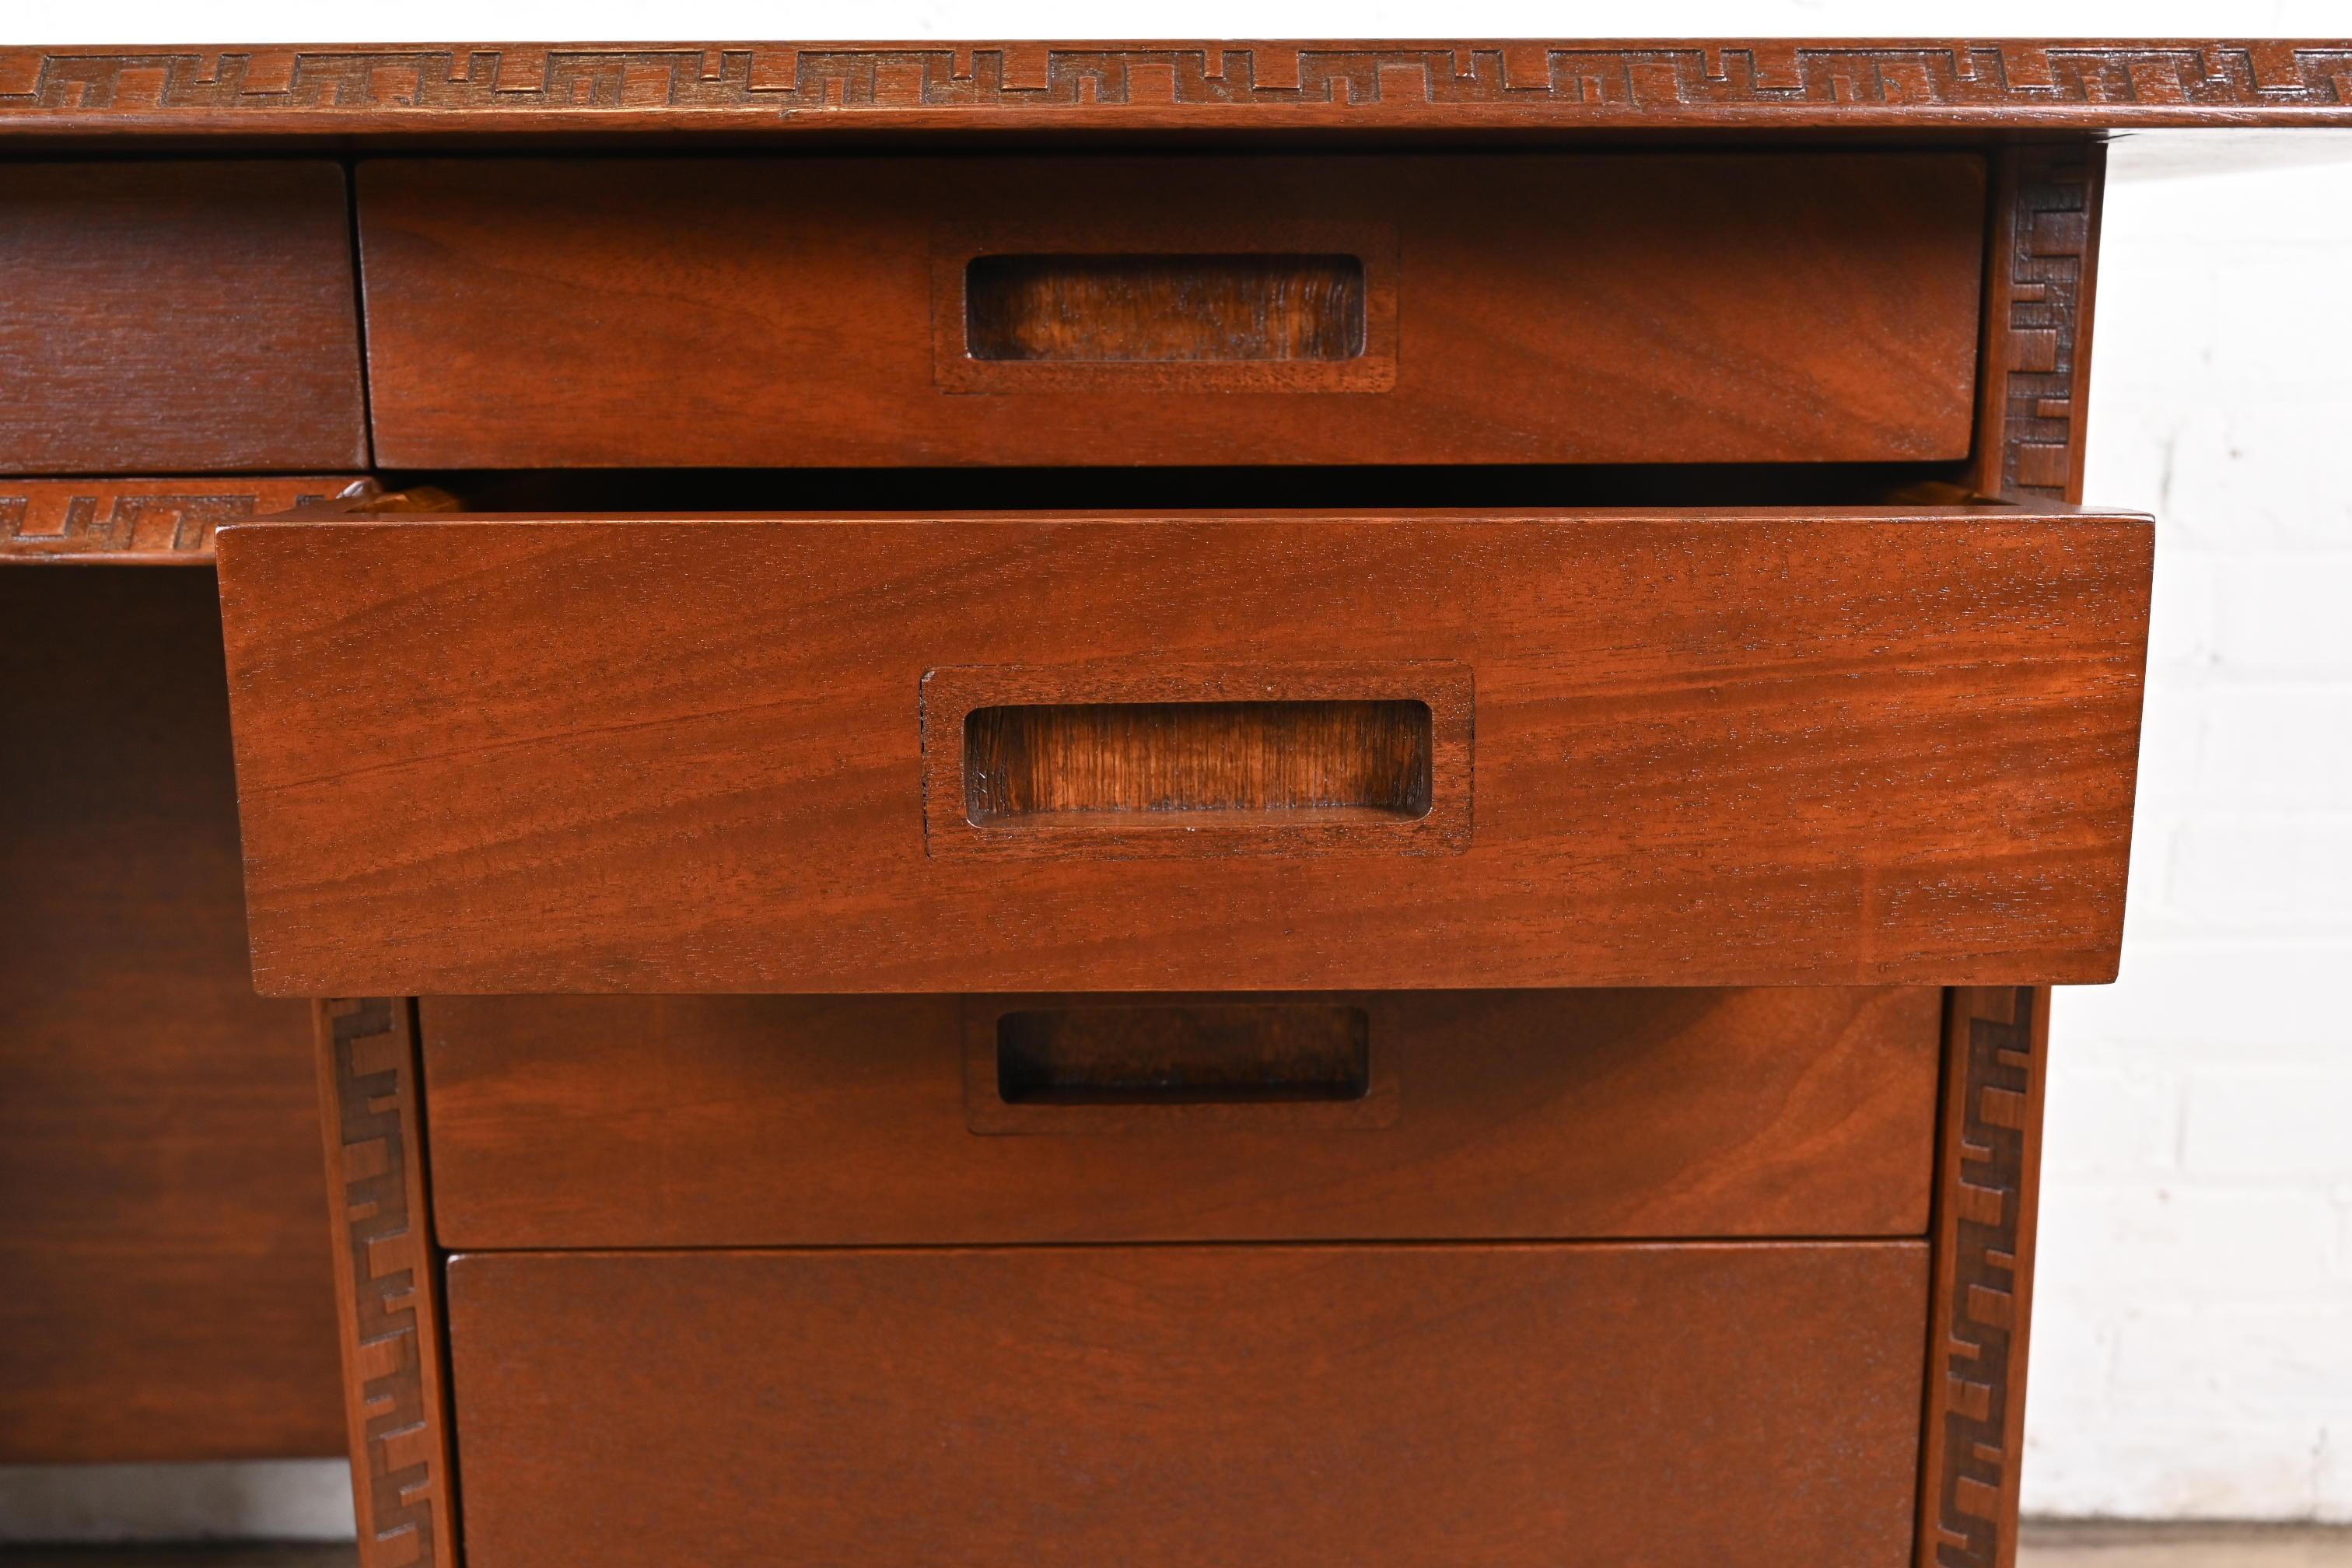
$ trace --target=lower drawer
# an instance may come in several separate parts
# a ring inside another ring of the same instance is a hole
[[[1051,1242],[1918,1236],[1927,1230],[1941,1019],[1934,989],[1777,988],[1169,997],[511,997],[426,999],[421,1006],[438,1233],[454,1248],[782,1246]]]
[[[448,1310],[468,1568],[592,1568],[600,1564],[961,1564],[972,1568],[1478,1563],[1483,1568],[1640,1563],[1650,1568],[1899,1568],[1910,1555],[1928,1261],[1922,1243],[1801,1245],[1286,1247],[459,1256],[448,1267]]]

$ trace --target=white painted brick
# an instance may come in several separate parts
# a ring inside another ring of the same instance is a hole
[[[2352,802],[2352,684],[2268,687],[2200,692],[2186,721],[2198,732],[2193,763],[2196,793],[2220,805],[2242,808],[2286,807],[2341,812]],[[2167,722],[2182,723],[2179,718],[2168,714]]]
[[[2214,669],[2218,654],[2214,616],[2221,562],[2212,554],[2163,544],[2158,547],[2151,596],[2148,659],[2150,669],[2178,679],[2193,679]],[[2161,689],[2168,695],[2174,689],[2168,684]]]
[[[2336,1065],[2296,1068],[2240,1067],[2228,1071],[2200,1071],[2188,1080],[2181,1161],[2189,1174],[2231,1177],[2308,1177],[2318,1183],[2352,1178],[2352,1073]],[[2344,1352],[2347,1383],[2352,1383],[2352,1321],[2347,1321]]]
[[[2213,939],[2198,942],[2152,942],[2126,947],[2120,981],[2108,986],[2063,987],[2055,993],[2052,1011],[2052,1050],[2061,1057],[2079,1042],[2115,1042],[2158,1060],[2221,1063],[2317,1058],[2352,1068],[2352,1011],[2345,1006],[2348,976],[2352,978],[2352,941],[2247,945]]]
[[[2261,398],[2224,404],[2205,403],[2173,411],[2170,429],[2141,435],[2158,440],[2158,496],[2147,505],[2158,514],[2159,548],[2223,552],[2345,550],[2352,545],[2352,489],[2331,474],[2352,419],[2352,396],[2318,393],[2293,398],[2267,390]]]
[[[2352,816],[2249,815],[2189,820],[2176,835],[2166,894],[2168,904],[2196,910],[2217,928],[2266,927],[2292,933],[2352,930]]]
[[[2270,552],[2233,556],[2224,563],[2217,581],[2217,666],[2227,672],[2270,677],[2352,676],[2352,554]]]
[[[2053,1060],[2047,1087],[2043,1158],[2046,1174],[2114,1175],[2136,1172],[2159,1175],[2174,1164],[2179,1142],[2179,1092],[2173,1075],[2136,1065],[2090,1068],[2071,1065],[2063,1058]]]
[[[2189,1181],[2103,1178],[2095,1184],[2081,1180],[2047,1183],[2043,1187],[2036,1279],[2063,1296],[2099,1295],[2119,1303],[2306,1303],[2332,1300],[2342,1281],[2334,1263],[2342,1216],[2324,1189],[2293,1185],[2218,1186]]]
[[[2352,1524],[2352,1420],[2331,1421],[2323,1430],[2315,1481],[2315,1516],[2323,1522]]]
[[[2042,1289],[2037,1281],[2030,1341],[2029,1407],[2041,1421],[2075,1426],[2102,1426],[2111,1415],[2116,1329],[2101,1296],[2068,1296]]]
[[[2170,684],[2150,688],[2144,700],[2137,770],[2138,805],[2144,807],[2200,798],[2209,775],[2205,754],[2212,731],[2212,710],[2219,705],[2205,689]],[[2144,811],[2135,815],[2135,843],[2147,836],[2147,820]]]
[[[2318,1424],[2281,1419],[2225,1424],[2187,1420],[2158,1422],[2116,1416],[2106,1424],[2058,1437],[2049,1428],[2034,1426],[2031,1403],[2022,1493],[2024,1510],[2036,1515],[2201,1520],[2290,1520],[2313,1518],[2317,1504],[2317,1478],[2326,1429]]]
[[[2315,1430],[2343,1414],[2352,1363],[2352,1289],[2346,1289],[2331,1302],[2238,1308],[2223,1317],[2190,1307],[2134,1310],[2122,1317],[2114,1363],[2115,1410],[2119,1415],[2154,1421],[2185,1418],[2230,1423],[2254,1420],[2309,1421]]]

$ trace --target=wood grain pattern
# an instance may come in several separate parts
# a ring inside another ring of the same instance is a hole
[[[215,163],[0,163],[0,470],[23,474],[147,474],[348,468],[367,464],[350,226],[343,172],[331,163],[279,159]]]
[[[1064,825],[1150,814],[1182,819],[1228,816],[1357,814],[1407,818],[1426,816],[1432,805],[1433,722],[1428,704],[1412,700],[1326,701],[1024,704],[972,709],[964,720],[963,766],[967,821],[973,826],[1017,826],[1041,819]]]
[[[1009,1013],[1205,1000],[1181,997],[432,997],[422,1003],[439,1235],[461,1248],[1458,1237],[1921,1236],[1927,1231],[1940,1023],[1937,991],[1774,988],[1750,991],[1393,992],[1284,997],[1366,1014],[1373,1098],[1388,1114],[1356,1115],[1367,1101],[1263,1105],[994,1106],[997,1021]]]
[[[2080,141],[2029,144],[2005,151],[1997,166],[1994,233],[1975,483],[1985,491],[2080,500],[2085,440],[2093,305],[2105,151],[2100,142]]]
[[[961,42],[877,44],[711,43],[628,47],[549,44],[0,50],[0,132],[54,136],[268,132],[278,136],[709,130],[794,137],[877,129],[1083,132],[1091,129],[1372,129],[2034,127],[2069,129],[2352,122],[2352,42],[2313,40],[1873,42],[1828,39],[1617,41],[1520,39],[1423,42]]]
[[[257,982],[267,993],[704,990],[1290,989],[1516,984],[2092,982],[2113,975],[2125,878],[2150,558],[2145,519],[1990,509],[1911,512],[1421,514],[1383,520],[1352,516],[292,522],[224,530],[220,548]],[[1336,653],[1369,663],[1462,662],[1476,678],[1476,826],[1462,853],[1409,856],[1353,850],[1011,861],[925,852],[920,709],[925,673],[944,667],[1313,666]]]
[[[924,850],[932,858],[1116,859],[1351,853],[1417,856],[1460,853],[1471,843],[1474,814],[1474,682],[1469,666],[1451,661],[1191,664],[1156,656],[1113,664],[945,666],[923,673],[920,700]],[[1195,809],[1132,809],[1133,803],[1172,800],[1180,790]],[[1087,800],[1116,809],[1067,809]],[[991,802],[1049,809],[999,810]]]
[[[680,1560],[726,1568],[780,1561],[879,1565],[951,1561],[979,1568],[1339,1563],[1386,1568],[1448,1562],[1540,1568],[1572,1561],[1747,1568],[1896,1568],[1910,1548],[1925,1247],[1915,1243],[1725,1247],[1223,1248],[460,1256],[449,1267],[454,1376],[467,1468],[469,1568],[587,1568]]]
[[[169,1461],[336,1454],[341,1447],[332,1289],[320,1211],[316,1095],[302,1007],[254,998],[249,979],[217,605],[209,573],[0,571],[0,1465]]]
[[[0,563],[48,562],[89,564],[211,564],[215,530],[223,522],[241,521],[320,502],[363,480],[347,475],[263,478],[226,482],[216,478],[133,479],[0,479]]]
[[[1969,449],[1984,247],[1984,167],[1974,153],[936,159],[382,160],[357,174],[376,448],[383,464],[405,468],[1831,461],[1958,460]],[[967,214],[983,213],[992,251],[1347,251],[1367,261],[1367,352],[1352,360],[1094,363],[970,360],[959,289],[975,245]],[[1359,230],[1391,227],[1394,262]]]
[[[965,269],[966,351],[972,359],[1110,362],[1345,360],[1364,352],[1364,265],[1360,258],[1275,253],[1174,256],[1084,254],[975,256]]]
[[[453,1467],[445,1384],[441,1265],[431,1233],[413,1005],[403,998],[320,1001],[314,1014],[345,1384],[345,1400],[361,1568],[453,1568],[457,1561]]]
[[[1931,1308],[1927,1418],[1924,1444],[1916,1568],[2011,1568],[2016,1560],[2031,1308],[2048,1032],[2047,988],[1954,988],[1947,1003],[1947,1071]]]
[[[998,1015],[988,1033],[991,1072],[977,1088],[1007,1106],[1101,1107],[1106,1106],[1255,1105],[1361,1100],[1370,1092],[1370,1015],[1361,1005],[1287,997],[1203,1000],[1135,998],[1011,1008]],[[967,1110],[974,1089],[967,1064]]]

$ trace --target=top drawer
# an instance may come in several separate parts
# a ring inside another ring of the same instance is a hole
[[[0,165],[0,472],[86,474],[343,469],[367,462],[348,205],[342,169],[328,162],[173,162]]]
[[[1931,461],[1964,458],[1969,444],[1983,236],[1984,168],[1974,154],[729,158],[648,161],[401,160],[363,164],[358,184],[376,447],[385,466],[415,468]]]

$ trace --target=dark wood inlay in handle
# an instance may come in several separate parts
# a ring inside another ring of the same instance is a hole
[[[1265,819],[1299,815],[1412,820],[1430,813],[1433,793],[1433,722],[1431,707],[1419,700],[1295,700],[1011,705],[974,708],[964,723],[965,806],[970,822],[983,826],[1065,826],[1132,821],[1156,814]]]
[[[1355,256],[1251,253],[1222,255],[982,255],[971,259],[965,271],[966,350],[976,360],[1135,363],[1350,360],[1364,353],[1366,339],[1364,266]]]
[[[1012,1011],[997,1020],[997,1082],[1000,1098],[1007,1104],[1092,1105],[1238,1103],[1352,1100],[1363,1099],[1370,1085],[1368,1012],[1363,1007],[1306,1001],[1118,1005]]]

